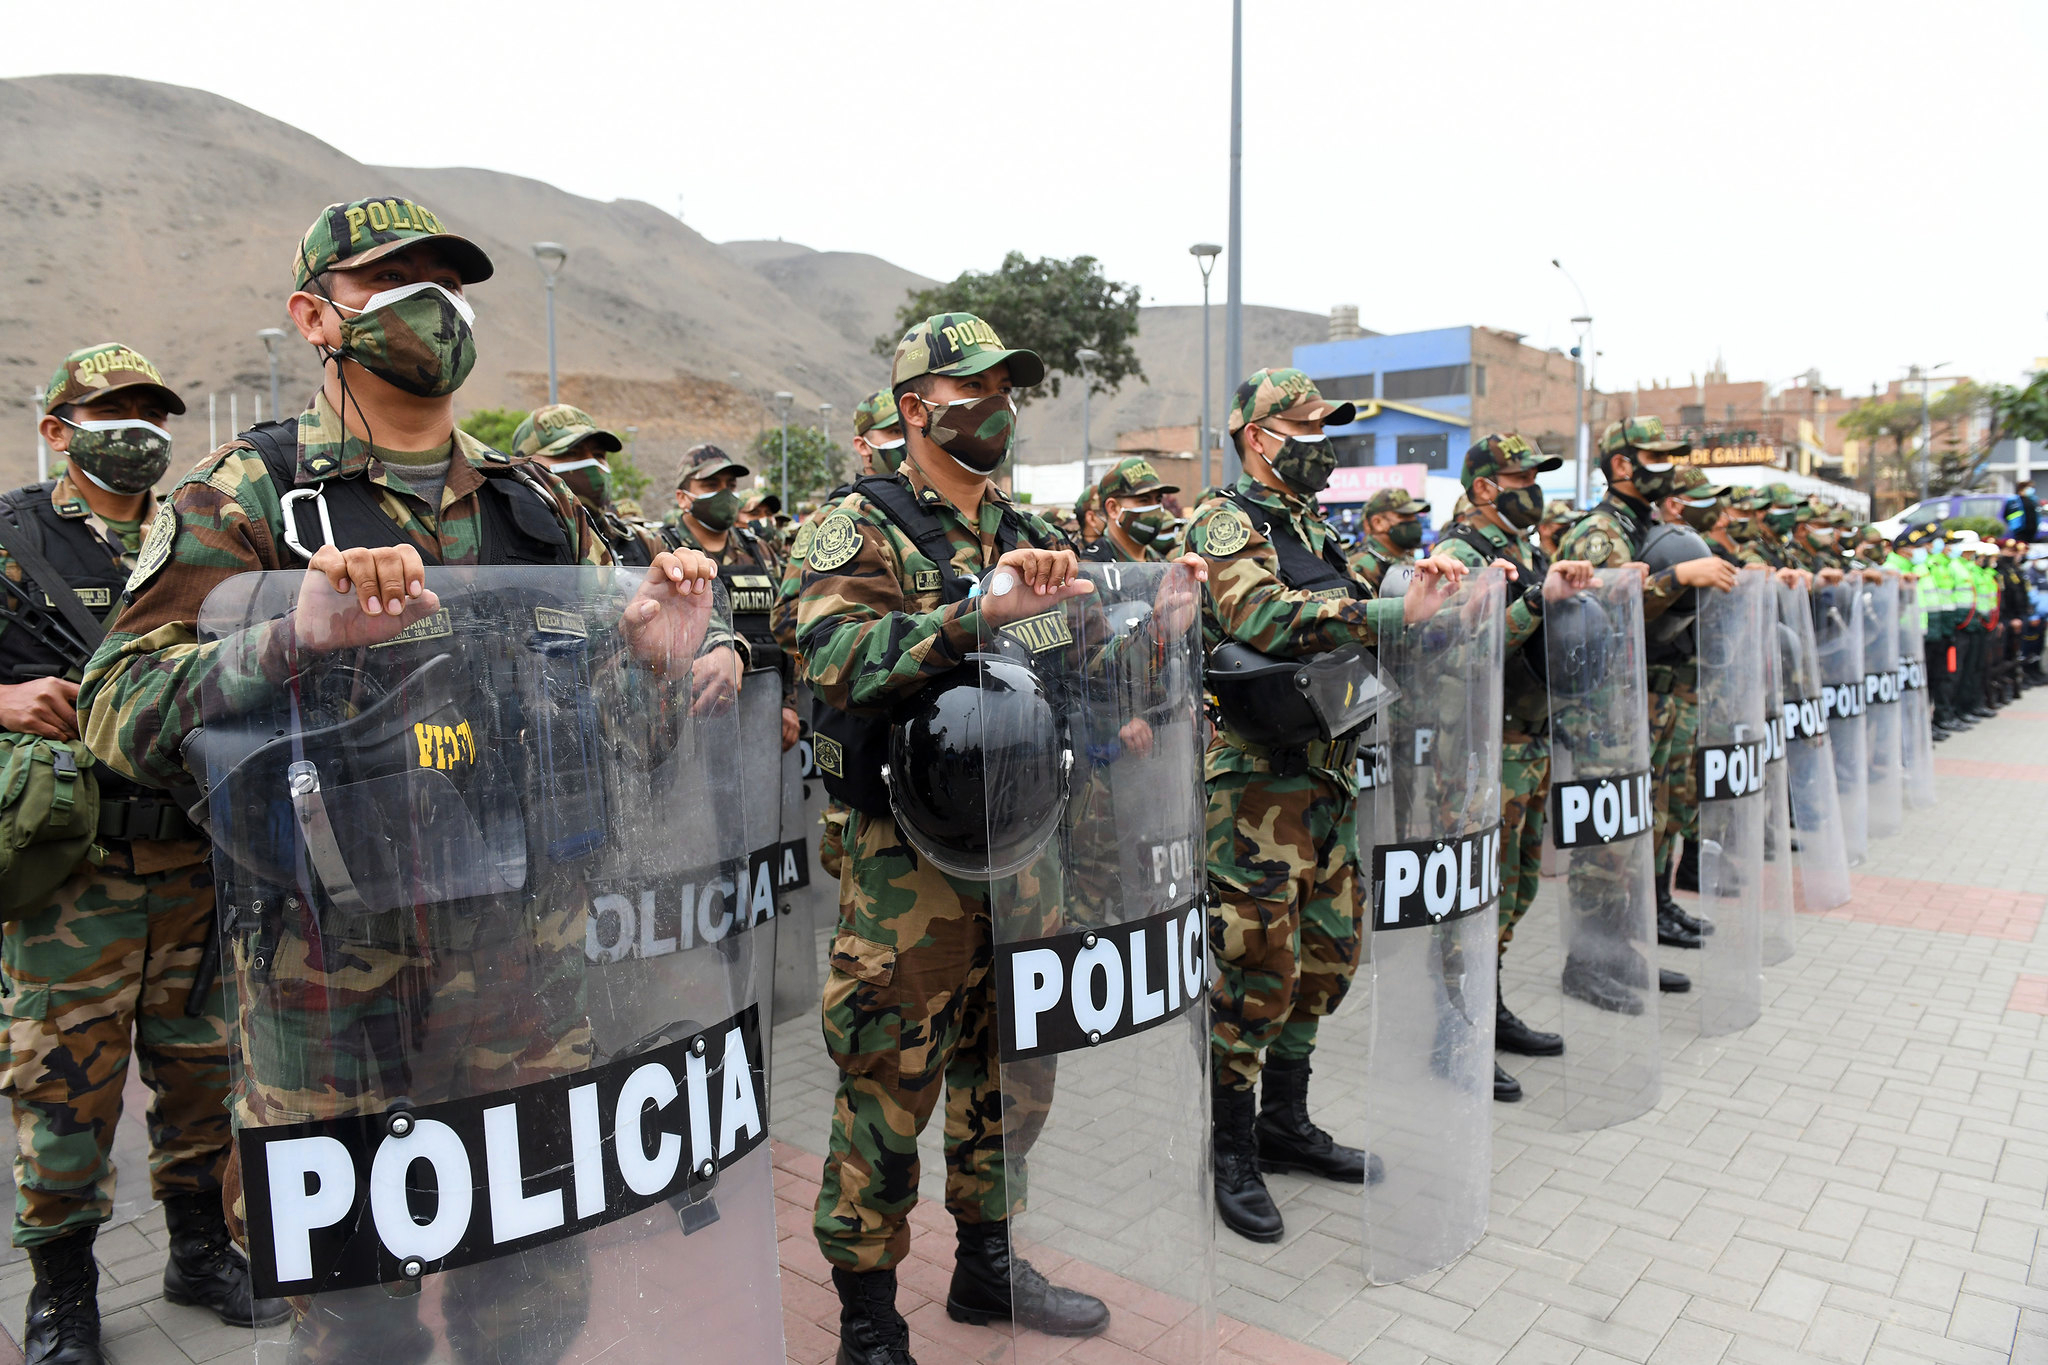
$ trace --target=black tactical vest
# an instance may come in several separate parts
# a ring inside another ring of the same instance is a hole
[[[1372,596],[1370,589],[1350,573],[1333,536],[1326,539],[1321,555],[1311,551],[1295,533],[1288,518],[1276,515],[1242,492],[1231,494],[1231,499],[1274,548],[1278,561],[1278,577],[1288,589],[1312,593],[1333,600],[1344,598],[1361,601]]]

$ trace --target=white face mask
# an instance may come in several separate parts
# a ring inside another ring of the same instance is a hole
[[[153,423],[137,418],[126,418],[103,420],[75,421],[60,417],[60,420],[80,431],[97,432],[113,432],[133,428],[140,428],[161,438],[167,442],[172,440],[171,433]]]
[[[905,446],[906,440],[900,437],[893,441],[880,441],[864,438],[871,449],[877,451],[893,450]]]
[[[374,294],[360,309],[334,303],[335,308],[360,316],[394,304],[429,290],[437,291],[447,299],[467,324],[474,325],[475,316],[472,306],[461,296],[434,282],[424,281]]]
[[[1290,440],[1303,444],[1313,445],[1328,440],[1327,433],[1322,432],[1291,436],[1277,433],[1262,425],[1258,428],[1267,436],[1279,444],[1283,445]]]
[[[592,467],[608,468],[607,460],[600,457],[591,457],[550,464],[549,468],[556,474],[561,474]]]

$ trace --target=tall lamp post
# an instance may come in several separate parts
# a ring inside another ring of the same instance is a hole
[[[819,404],[820,420],[820,430],[821,444],[824,450],[828,451],[831,446],[829,431],[829,416],[833,409],[833,404],[827,402]],[[787,504],[785,499],[784,514],[791,514],[791,509]]]
[[[781,429],[781,466],[780,497],[784,507],[789,506],[788,427],[789,408],[793,400],[793,393],[778,390],[773,396],[778,412]]]
[[[1189,247],[1190,254],[1196,257],[1201,271],[1203,294],[1202,325],[1202,403],[1199,427],[1201,480],[1204,491],[1213,485],[1211,465],[1212,453],[1211,426],[1211,362],[1209,317],[1210,303],[1210,277],[1214,262],[1222,247],[1216,244],[1203,242]]]
[[[1556,257],[1550,262],[1573,288],[1581,303],[1581,313],[1571,320],[1578,332],[1579,342],[1573,353],[1575,358],[1575,382],[1577,386],[1576,473],[1576,502],[1583,507],[1590,497],[1590,434],[1586,425],[1586,377],[1590,372],[1591,352],[1589,346],[1590,329],[1593,320],[1582,289]]]
[[[281,419],[280,394],[280,383],[278,365],[278,346],[285,338],[285,334],[280,328],[262,328],[256,334],[264,343],[268,357],[271,413],[273,421]]]
[[[566,260],[567,252],[563,246],[550,242],[532,243],[531,251],[543,270],[546,295],[548,365],[548,402],[552,405],[558,401],[555,318],[555,289],[557,276]]]
[[[1921,388],[1921,444],[1919,462],[1919,500],[1923,502],[1929,498],[1931,455],[1931,422],[1929,394],[1933,372],[1943,368],[1953,362],[1942,362],[1934,366],[1923,368],[1917,365],[1909,366],[1909,379],[1919,379]],[[1875,513],[1875,483],[1873,482],[1872,509]]]
[[[1241,192],[1242,144],[1242,0],[1232,0],[1232,45],[1228,235],[1229,261],[1227,271],[1225,361],[1226,383],[1232,385],[1242,381],[1242,266],[1243,258]],[[1239,471],[1235,448],[1225,452],[1223,481],[1233,484]]]
[[[1082,406],[1084,445],[1083,472],[1083,496],[1093,483],[1091,466],[1092,452],[1090,421],[1090,392],[1092,388],[1092,380],[1089,367],[1101,358],[1098,352],[1089,348],[1079,348],[1075,354],[1082,370],[1083,385]]]

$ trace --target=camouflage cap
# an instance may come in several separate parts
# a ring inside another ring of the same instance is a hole
[[[765,489],[759,489],[744,497],[741,504],[742,510],[750,513],[760,510],[766,510],[769,514],[779,516],[783,510],[779,496]]]
[[[1767,486],[1764,491],[1769,500],[1768,505],[1774,509],[1788,510],[1797,508],[1802,500],[1793,488],[1786,482],[1776,482]]]
[[[1099,481],[1094,492],[1104,502],[1111,497],[1127,499],[1143,494],[1163,494],[1180,492],[1179,486],[1165,483],[1148,460],[1138,457],[1132,457],[1118,461]]]
[[[1771,503],[1771,494],[1769,486],[1738,486],[1731,489],[1730,506],[1738,510],[1749,511],[1759,511],[1767,509]]]
[[[729,470],[741,476],[751,474],[750,468],[727,455],[718,447],[710,443],[700,443],[686,451],[676,485],[678,489],[686,488],[691,481],[710,478]]]
[[[863,436],[872,429],[900,426],[900,415],[891,391],[885,389],[876,391],[855,406],[853,418],[855,436]]]
[[[120,343],[108,342],[86,347],[68,354],[57,366],[45,387],[43,411],[46,416],[61,405],[91,401],[116,391],[147,386],[161,392],[171,413],[182,414],[187,410],[182,400],[165,382],[156,367],[136,351]]]
[[[1567,499],[1559,498],[1548,501],[1544,506],[1538,524],[1560,524],[1572,520],[1576,520],[1580,513],[1573,503]]]
[[[495,271],[489,257],[469,239],[447,232],[432,212],[403,197],[375,197],[327,206],[311,224],[297,248],[293,265],[295,289],[305,290],[315,276],[331,270],[354,270],[425,241],[438,244],[458,271],[465,286],[489,279]]]
[[[1362,506],[1361,516],[1367,518],[1382,513],[1394,513],[1404,515],[1420,514],[1429,510],[1429,504],[1413,495],[1405,487],[1393,486],[1380,489]]]
[[[1540,473],[1561,468],[1562,458],[1546,455],[1518,434],[1510,432],[1489,435],[1474,443],[1466,453],[1461,474],[1461,483],[1468,491],[1478,477],[1492,477],[1501,472],[1532,470]]]
[[[1073,506],[1073,510],[1077,518],[1085,511],[1091,509],[1099,509],[1101,505],[1099,487],[1091,485],[1086,487]]]
[[[1652,453],[1664,453],[1689,448],[1689,441],[1667,439],[1661,418],[1652,415],[1635,417],[1609,424],[1600,438],[1598,452],[1602,457],[1630,448]]]
[[[598,426],[586,412],[571,405],[558,403],[544,406],[534,411],[521,421],[513,436],[511,453],[524,457],[544,456],[551,457],[563,454],[587,438],[596,438],[596,445],[609,453],[623,450],[623,443],[615,434]]]
[[[1012,384],[1023,388],[1042,382],[1046,369],[1040,357],[1030,350],[1006,348],[992,326],[972,313],[952,312],[930,316],[907,331],[896,347],[892,368],[892,388],[906,380],[927,374],[962,377],[977,374],[999,363],[1008,363]]]
[[[1687,465],[1676,468],[1673,475],[1672,495],[1700,501],[1720,498],[1732,491],[1728,487],[1715,484],[1703,470],[1696,466]]]
[[[1304,422],[1322,421],[1326,426],[1348,425],[1356,419],[1355,405],[1349,402],[1333,404],[1324,399],[1306,374],[1295,368],[1259,369],[1237,387],[1228,415],[1227,430],[1233,435],[1247,425],[1273,418]]]

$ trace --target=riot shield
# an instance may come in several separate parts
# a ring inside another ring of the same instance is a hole
[[[1718,1036],[1745,1028],[1758,1017],[1761,1001],[1761,923],[1767,812],[1765,789],[1768,751],[1764,648],[1773,641],[1766,630],[1767,613],[1774,618],[1770,579],[1761,571],[1743,571],[1734,590],[1698,592],[1698,731],[1694,759],[1698,805],[1700,910],[1715,927],[1703,940],[1694,975],[1701,1035]]]
[[[738,715],[738,757],[741,769],[740,804],[747,865],[748,901],[763,903],[768,919],[754,952],[755,998],[768,1004],[771,1021],[779,973],[782,893],[783,756],[780,745],[781,677],[772,667],[750,669],[742,677]]]
[[[1863,583],[1858,601],[1863,618],[1865,730],[1868,759],[1867,773],[1868,833],[1872,838],[1894,836],[1901,827],[1903,812],[1899,654],[1899,576],[1887,573],[1881,583]]]
[[[222,959],[234,988],[236,1146],[229,1185],[258,1294],[290,1297],[289,1361],[667,1362],[687,1339],[708,1359],[775,1360],[783,1353],[755,930],[774,916],[749,885],[736,661],[717,629],[723,594],[651,592],[658,615],[640,618],[639,573],[595,567],[428,568],[426,595],[400,618],[371,618],[303,572],[240,575],[217,586],[200,611],[201,646],[214,652],[186,761],[203,774],[219,891]]]
[[[1831,908],[1848,900],[1850,888],[1831,722],[1834,709],[1817,650],[1814,595],[1804,587],[1776,584],[1780,652],[1785,668],[1783,708],[1787,782],[1799,890],[1809,911]]]
[[[980,785],[953,793],[962,831],[980,819],[986,844],[955,862],[954,875],[989,874],[1003,1141],[1013,1277],[1075,1258],[1165,1298],[1173,1322],[1150,1353],[1162,1359],[1213,1361],[1215,1285],[1207,1074],[1207,945],[1198,581],[1177,563],[1082,564],[1093,591],[998,629],[985,626],[980,651],[967,665],[979,683],[953,721],[980,743]],[[1070,1343],[1009,1325],[1016,1362],[1061,1359]],[[899,821],[914,844],[921,838],[899,802]],[[935,779],[911,771],[890,778],[920,785]]]
[[[1383,1160],[1385,1178],[1365,1188],[1365,1257],[1368,1282],[1387,1285],[1443,1268],[1476,1244],[1486,1228],[1492,1173],[1492,1074],[1495,1006],[1496,914],[1500,883],[1500,762],[1505,579],[1500,570],[1473,572],[1429,617],[1380,639],[1379,657],[1391,699],[1384,714],[1392,781],[1373,793],[1380,836],[1371,852],[1371,1041],[1364,1087],[1369,1151]],[[1404,597],[1414,571],[1402,565],[1387,572],[1383,596]]]
[[[1845,855],[1849,866],[1858,865],[1866,855],[1868,835],[1868,753],[1864,694],[1862,584],[1847,581],[1831,586],[1816,586],[1813,592],[1816,644],[1819,652],[1822,699],[1829,723]]]
[[[816,865],[817,844],[828,800],[815,766],[811,742],[807,736],[781,755],[781,840],[776,959],[772,1009],[774,1023],[815,1016],[821,1004],[822,936],[836,926],[839,882]],[[799,686],[797,715],[810,714],[807,691]]]
[[[1650,755],[1640,581],[1633,569],[1604,569],[1591,587],[1546,604],[1544,630],[1551,699],[1551,778],[1548,834],[1564,858],[1565,902],[1560,917],[1565,953],[1561,1031],[1566,1039],[1559,1094],[1566,1127],[1582,1130],[1609,1126],[1643,1113],[1656,1103],[1661,1087]]]
[[[1899,648],[1901,759],[1903,793],[1906,802],[1912,809],[1925,809],[1935,804],[1930,703],[1925,658],[1925,615],[1916,580],[1909,577],[1901,582]]]
[[[1761,929],[1760,962],[1768,967],[1789,959],[1795,949],[1795,876],[1791,829],[1785,710],[1787,679],[1797,674],[1798,640],[1779,623],[1778,584],[1767,576],[1762,593],[1766,757],[1764,794],[1765,808],[1764,851],[1759,909]]]

